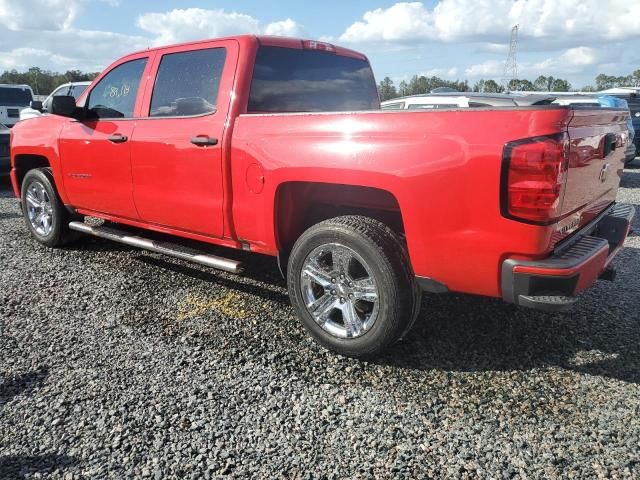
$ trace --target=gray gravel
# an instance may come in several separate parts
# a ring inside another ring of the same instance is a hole
[[[0,185],[0,478],[215,478],[221,476],[271,478],[544,478],[640,477],[640,237],[635,233],[617,262],[619,273],[617,283],[599,282],[569,314],[547,314],[517,309],[496,300],[452,295],[426,297],[421,319],[408,337],[377,362],[361,362],[327,353],[308,339],[289,306],[285,287],[270,258],[247,256],[249,276],[236,277],[92,238],[66,250],[49,250],[30,240],[6,181]],[[618,200],[640,206],[640,163],[626,171]]]

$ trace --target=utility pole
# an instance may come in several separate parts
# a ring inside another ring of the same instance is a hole
[[[509,50],[507,58],[505,65],[503,79],[503,83],[506,90],[510,80],[518,79],[517,57],[518,35],[519,25],[514,25],[511,31],[511,34]]]

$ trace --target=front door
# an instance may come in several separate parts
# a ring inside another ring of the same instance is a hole
[[[135,123],[133,119],[139,89],[147,63],[147,57],[124,61],[105,74],[92,89],[85,100],[86,120],[82,121],[72,120],[66,123],[61,133],[59,146],[65,189],[73,207],[134,219],[138,217],[133,200],[131,168],[131,139],[133,135]]]
[[[158,53],[151,72],[155,72],[154,88],[148,92],[142,108],[147,116],[137,121],[132,144],[132,174],[135,205],[143,221],[194,233],[215,237],[223,237],[223,139],[237,54],[237,43],[233,41],[212,41],[195,46],[171,47]]]

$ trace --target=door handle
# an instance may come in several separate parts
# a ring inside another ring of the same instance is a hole
[[[116,134],[110,135],[108,138],[109,141],[113,143],[122,143],[127,141],[128,137],[118,133]]]
[[[191,138],[191,143],[197,146],[213,146],[218,144],[218,139],[207,136],[196,136]]]

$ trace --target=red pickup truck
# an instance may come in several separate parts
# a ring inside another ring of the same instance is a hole
[[[57,248],[80,231],[233,272],[241,272],[240,262],[132,233],[132,227],[277,257],[288,282],[291,301],[306,329],[323,345],[348,356],[372,356],[405,334],[418,314],[422,292],[458,292],[497,297],[522,306],[551,310],[564,309],[599,278],[613,279],[612,261],[628,234],[635,209],[615,203],[628,138],[625,109],[575,108],[552,105],[424,111],[380,111],[375,81],[367,58],[359,53],[321,42],[269,37],[240,36],[145,50],[120,59],[107,68],[75,103],[71,97],[54,97],[51,114],[19,123],[12,131],[12,185],[22,204],[27,227],[38,242]],[[85,216],[104,218],[107,226],[93,226],[83,222]]]

